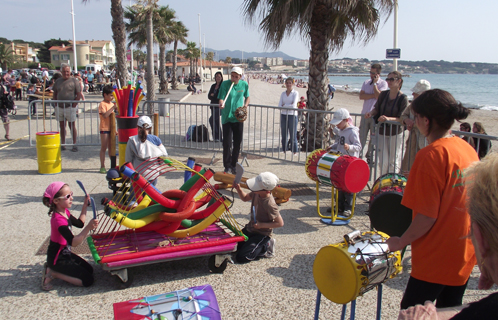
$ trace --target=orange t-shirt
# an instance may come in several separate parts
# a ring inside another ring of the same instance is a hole
[[[114,106],[114,103],[108,103],[104,101],[102,101],[99,105],[100,126],[100,131],[110,131],[110,117],[104,118],[103,115],[105,113]]]
[[[472,163],[479,160],[476,152],[468,143],[457,137],[439,139],[419,151],[416,156],[404,193],[402,201],[403,205],[413,210],[413,218],[417,213],[436,219],[435,224],[426,234],[412,243],[412,269],[411,276],[419,280],[445,285],[458,286],[465,284],[476,262],[474,248],[469,236],[470,228],[470,219],[466,207],[466,192],[463,182],[463,171]]]
[[[21,89],[22,87],[22,83],[19,81],[18,80],[15,84],[16,89]]]

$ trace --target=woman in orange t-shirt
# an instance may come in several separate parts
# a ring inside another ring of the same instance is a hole
[[[391,251],[398,251],[411,243],[412,255],[412,271],[401,304],[401,310],[429,300],[435,302],[437,308],[460,306],[470,274],[476,262],[474,248],[468,235],[470,230],[470,219],[465,205],[466,195],[463,172],[469,165],[478,160],[477,154],[470,145],[460,138],[449,134],[454,121],[467,118],[471,111],[455,100],[451,94],[443,90],[435,89],[424,92],[412,102],[416,125],[427,139],[430,144],[417,153],[404,193],[402,204],[412,210],[412,224],[401,237],[391,237],[387,242]]]

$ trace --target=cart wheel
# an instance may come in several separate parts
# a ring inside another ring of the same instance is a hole
[[[121,290],[129,288],[132,284],[133,280],[133,275],[128,271],[127,275],[127,279],[126,283],[122,278],[117,275],[113,275],[112,277],[114,278],[115,285],[118,290]]]
[[[216,257],[215,255],[214,255],[210,257],[208,261],[209,270],[214,273],[223,273],[227,266],[228,261],[226,258],[217,268],[215,263]]]

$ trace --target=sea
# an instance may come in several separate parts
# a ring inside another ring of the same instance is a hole
[[[449,92],[466,107],[472,109],[476,109],[498,111],[498,75],[478,74],[413,74],[408,77],[404,77],[403,86],[401,91],[407,95],[409,99],[412,99],[411,90],[418,80],[425,79],[431,83],[431,88],[436,88],[445,90]],[[369,78],[369,74],[359,75],[329,74],[330,83],[339,91],[356,92],[360,92],[363,82]],[[307,81],[308,77],[296,75],[297,77]],[[384,80],[388,74],[382,74]]]

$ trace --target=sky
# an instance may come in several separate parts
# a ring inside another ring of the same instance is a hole
[[[398,20],[398,46],[401,50],[401,60],[436,60],[498,63],[498,42],[496,38],[496,27],[495,16],[498,11],[498,0],[482,0],[470,4],[461,0],[399,0]],[[191,0],[175,1],[159,0],[159,5],[164,6],[168,5],[176,11],[177,18],[185,24],[189,30],[188,40],[198,43],[201,33],[202,45],[217,50],[240,50],[248,52],[273,51],[264,46],[263,35],[259,33],[257,25],[248,24],[242,13],[242,0]],[[2,0],[2,26],[0,36],[9,39],[22,39],[28,41],[42,42],[51,38],[72,40],[71,0]],[[84,5],[81,0],[74,0],[76,40],[112,40],[110,5],[110,0],[90,0]],[[330,60],[344,57],[377,60],[385,59],[386,49],[393,48],[394,22],[392,13],[389,18],[383,17],[376,37],[367,44],[345,42],[343,50],[330,54]],[[310,47],[308,42],[302,40],[299,34],[295,33],[292,37],[285,39],[278,50],[300,59],[308,59]],[[130,6],[130,0],[123,0],[123,6]],[[199,13],[201,29],[199,33]]]

